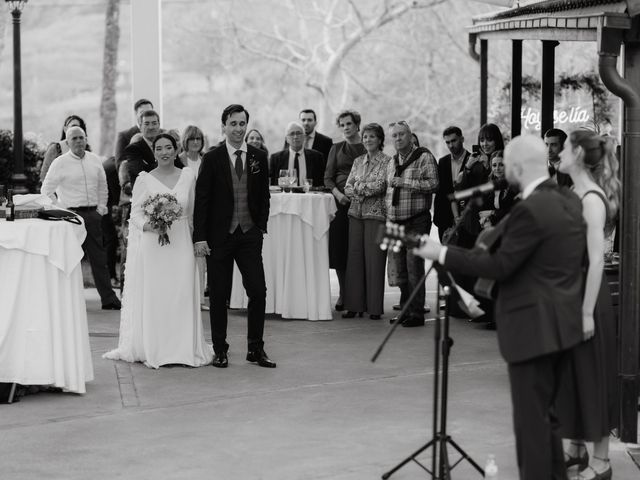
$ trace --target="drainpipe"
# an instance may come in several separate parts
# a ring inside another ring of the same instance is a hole
[[[640,44],[631,42],[625,43],[625,55],[624,70],[627,80],[621,76],[617,70],[617,62],[623,38],[623,30],[607,28],[600,26],[598,32],[599,73],[604,84],[610,91],[623,100],[625,124],[623,128],[621,170],[622,192],[620,215],[621,237],[619,328],[618,347],[619,351],[620,419],[620,433],[622,441],[634,443],[638,441],[637,433],[640,356],[640,191],[637,187],[640,182],[640,163],[637,157],[640,150],[640,105],[639,82],[632,83],[627,79],[636,79],[640,73]]]
[[[476,34],[469,34],[468,39],[468,52],[472,59],[478,62],[480,61],[480,57],[479,53],[477,53],[475,49],[476,47]]]

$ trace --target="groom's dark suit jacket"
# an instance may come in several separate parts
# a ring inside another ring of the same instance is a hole
[[[306,178],[310,178],[313,182],[313,186],[319,187],[324,185],[324,175],[325,163],[322,154],[314,150],[304,149],[304,153],[306,169]],[[273,154],[270,159],[270,175],[272,184],[277,186],[279,170],[284,169],[288,169],[289,161],[289,148]]]
[[[573,347],[582,341],[583,262],[586,248],[585,227],[579,198],[568,190],[559,188],[552,180],[547,180],[537,187],[530,196],[516,204],[507,218],[501,243],[496,252],[492,254],[453,247],[449,247],[445,259],[445,267],[457,272],[479,277],[497,279],[498,293],[495,312],[500,350],[505,360],[510,363],[520,362]]]
[[[224,243],[228,236],[233,213],[234,203],[231,163],[225,142],[204,154],[196,184],[196,190],[194,216],[194,227],[193,242],[206,241],[211,249]],[[269,213],[269,177],[267,156],[265,152],[247,144],[248,151],[246,156],[245,169],[242,180],[247,182],[249,211],[253,222],[261,231],[266,232]]]

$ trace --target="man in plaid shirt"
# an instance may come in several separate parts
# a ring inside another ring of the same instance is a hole
[[[436,160],[431,152],[423,147],[414,147],[412,140],[411,129],[405,121],[390,124],[391,136],[397,153],[388,165],[386,203],[388,220],[403,225],[406,232],[421,234],[429,234],[431,226],[431,214],[432,194],[436,192],[439,185]],[[424,260],[403,248],[398,252],[390,252],[389,262],[393,262],[397,271],[399,286],[401,290],[401,298],[407,299],[425,273]],[[423,283],[411,304],[403,321],[404,327],[424,326],[425,287]]]

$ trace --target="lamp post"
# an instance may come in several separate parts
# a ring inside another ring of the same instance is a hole
[[[26,182],[26,177],[24,173],[22,115],[21,67],[20,30],[20,17],[27,0],[5,0],[9,7],[13,18],[13,45],[14,77],[14,142],[13,146],[14,154],[14,161],[12,179],[14,193],[19,194],[27,193]]]

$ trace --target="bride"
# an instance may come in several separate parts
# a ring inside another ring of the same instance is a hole
[[[177,154],[177,144],[174,138],[167,134],[160,134],[154,140],[152,146],[158,166],[149,173],[141,172],[137,179],[132,194],[132,204],[125,269],[126,279],[124,286],[118,348],[104,354],[103,358],[133,362],[141,361],[148,367],[155,368],[169,364],[182,364],[196,367],[212,363],[212,348],[205,343],[200,311],[198,279],[190,229],[194,205],[195,174],[188,166],[181,170],[173,165]],[[161,247],[158,242],[158,232],[154,230],[143,212],[142,204],[148,197],[162,193],[169,193],[176,197],[183,210],[183,216],[174,222],[168,232],[170,243]]]

